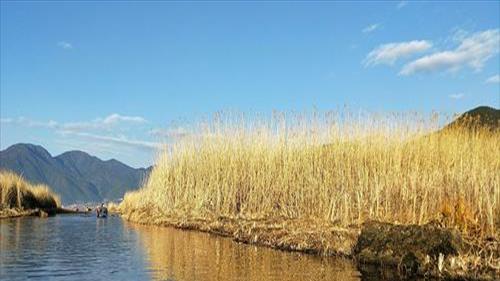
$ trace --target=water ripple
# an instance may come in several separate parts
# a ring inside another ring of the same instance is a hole
[[[196,232],[182,231],[174,229],[142,226],[126,223],[116,216],[104,220],[89,216],[61,215],[45,219],[27,218],[0,220],[0,280],[53,280],[57,281],[92,280],[168,280],[173,281],[218,280],[338,280],[359,281],[360,277],[354,266],[347,261],[328,259],[295,253],[288,253],[254,246],[238,244],[229,239]]]

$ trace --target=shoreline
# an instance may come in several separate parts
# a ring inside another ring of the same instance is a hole
[[[268,247],[285,251],[296,251],[314,255],[331,256],[351,259],[362,268],[374,267],[381,275],[387,270],[395,272],[400,278],[419,277],[440,278],[446,280],[498,280],[500,273],[499,241],[490,242],[489,247],[484,240],[480,251],[474,251],[466,239],[456,230],[439,226],[436,222],[423,225],[398,225],[373,221],[358,226],[354,224],[348,228],[339,227],[325,221],[314,219],[254,218],[211,216],[205,217],[154,214],[150,211],[133,210],[122,213],[122,217],[129,222],[205,232],[230,238],[236,242]],[[487,255],[491,255],[488,261]]]
[[[6,219],[31,216],[38,217],[44,217],[53,216],[57,214],[70,214],[89,213],[84,211],[77,211],[69,209],[61,208],[53,208],[47,209],[41,208],[29,209],[9,208],[7,209],[0,210],[0,219]]]
[[[272,248],[277,250],[301,252],[314,255],[329,256],[349,259],[356,263],[360,271],[368,271],[372,274],[390,275],[402,278],[422,277],[449,280],[498,280],[500,273],[499,241],[495,238],[487,239],[475,244],[475,249],[467,238],[455,229],[445,228],[434,222],[423,225],[398,225],[374,221],[370,221],[360,225],[353,225],[346,228],[318,219],[290,219],[279,217],[263,217],[259,218],[216,216],[165,215],[147,210],[134,210],[120,214],[122,218],[133,223],[170,227],[186,230],[199,231],[229,238],[236,242]],[[29,210],[7,209],[0,211],[0,219],[33,216],[42,218],[59,214],[78,214],[87,212],[61,208],[54,209],[33,209]]]

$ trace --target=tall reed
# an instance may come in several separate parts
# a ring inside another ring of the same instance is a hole
[[[203,216],[235,216],[255,218],[269,217],[322,219],[342,226],[361,223],[372,219],[403,224],[422,224],[436,219],[449,226],[457,227],[464,231],[475,231],[487,235],[496,235],[500,224],[500,140],[498,131],[483,129],[479,127],[437,131],[443,124],[442,118],[435,115],[427,117],[418,114],[386,115],[334,113],[291,116],[275,112],[273,118],[266,120],[219,115],[210,122],[202,123],[188,135],[163,149],[147,182],[139,191],[127,193],[121,206],[124,213],[139,210],[160,215]]]
[[[11,208],[32,209],[36,208],[47,209],[52,209],[60,206],[60,198],[50,190],[49,186],[43,185],[34,185],[28,182],[18,175],[9,171],[0,171],[0,209],[5,208]]]

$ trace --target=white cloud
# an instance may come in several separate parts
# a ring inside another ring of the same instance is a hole
[[[96,129],[101,130],[109,130],[122,124],[128,123],[131,124],[139,124],[148,122],[145,118],[138,116],[126,116],[115,113],[103,118],[97,118],[92,121],[74,122],[59,123],[53,120],[43,121],[33,120],[22,116],[15,119],[11,118],[3,118],[1,123],[10,123],[24,126],[29,127],[41,127],[58,129],[63,130],[83,131]]]
[[[113,136],[113,133],[120,132],[120,124],[135,124],[148,122],[145,118],[137,116],[130,116],[120,115],[115,113],[103,118],[97,118],[92,121],[80,122],[74,122],[60,123],[53,120],[43,121],[33,120],[25,117],[11,118],[2,118],[0,123],[7,123],[32,128],[36,127],[50,129],[57,133],[64,135],[70,135],[82,137],[95,141],[103,143],[110,143],[116,145],[125,145],[130,147],[143,148],[159,148],[159,143],[140,140],[130,139],[123,135]],[[103,131],[111,135],[102,135]]]
[[[57,44],[57,46],[61,47],[59,48],[68,49],[72,49],[73,47],[74,46],[70,43],[65,41],[59,41]]]
[[[1,123],[12,124],[19,125],[27,127],[35,127],[50,128],[54,128],[58,126],[57,122],[52,120],[46,121],[38,121],[27,118],[23,116],[16,118],[3,118],[1,119]]]
[[[95,129],[104,129],[104,125],[100,122],[91,121],[89,122],[68,122],[60,125],[60,129],[66,130],[81,131]]]
[[[123,135],[116,137],[117,136],[102,135],[84,132],[67,131],[63,130],[58,132],[64,135],[73,135],[86,138],[88,139],[95,140],[102,142],[128,146],[138,148],[157,149],[161,147],[160,143],[153,142],[140,140],[130,139]]]
[[[486,83],[500,83],[500,75],[498,74],[496,75],[494,75],[488,78],[485,82]]]
[[[379,46],[370,52],[366,57],[364,61],[364,66],[373,66],[379,64],[393,64],[399,59],[405,57],[411,56],[411,55],[425,51],[432,47],[432,43],[428,41],[424,40],[413,40],[415,41],[392,43],[384,44]]]
[[[453,94],[449,95],[450,98],[455,99],[460,99],[464,97],[465,95],[462,93],[456,93],[458,94]]]
[[[398,3],[396,7],[398,8],[396,9],[400,9],[406,6],[408,3],[407,1],[402,1],[398,2]]]
[[[120,115],[116,113],[115,113],[113,114],[112,114],[103,119],[102,122],[104,124],[115,124],[121,122],[141,123],[145,123],[148,121],[144,118],[139,116],[128,116]]]
[[[467,38],[470,34],[469,32],[459,27],[456,27],[452,29],[452,34],[450,37],[445,40],[445,42],[450,41],[456,43],[460,43]]]
[[[124,154],[123,148],[118,146],[115,144],[96,142],[91,142],[86,139],[78,140],[75,138],[68,139],[64,138],[58,138],[53,141],[60,146],[65,148],[65,150],[81,150],[94,155],[99,154],[117,155]]]
[[[379,28],[380,25],[378,24],[372,24],[366,27],[361,31],[364,33],[369,33],[374,31]]]
[[[498,53],[500,48],[500,34],[499,29],[493,29],[475,33],[462,39],[460,45],[454,50],[450,50],[434,53],[420,58],[405,65],[400,72],[401,75],[409,75],[421,72],[432,72],[441,70],[452,71],[456,71],[466,66],[470,67],[476,71],[480,71],[483,67],[486,61]]]
[[[65,147],[73,147],[77,146],[85,149],[85,151],[118,155],[125,156],[124,152],[128,151],[130,160],[137,161],[137,155],[150,155],[154,150],[161,149],[162,144],[159,142],[152,141],[152,137],[148,134],[148,129],[145,123],[149,123],[145,118],[137,116],[128,116],[115,113],[102,118],[96,118],[90,121],[70,122],[57,122],[53,120],[45,121],[34,120],[26,117],[10,118],[1,118],[1,123],[10,126],[20,126],[25,128],[29,132],[33,128],[41,128],[54,135],[61,137],[53,137],[54,141],[66,142]]]
[[[70,122],[62,124],[60,128],[67,130],[77,130],[75,131],[94,129],[108,130],[112,128],[126,123],[133,124],[139,124],[149,122],[145,118],[138,116],[130,116],[122,115],[114,113],[102,118],[97,118],[91,121],[77,122]]]

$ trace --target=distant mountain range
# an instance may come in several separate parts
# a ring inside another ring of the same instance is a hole
[[[152,167],[135,169],[114,159],[105,161],[81,151],[69,151],[54,157],[45,149],[38,145],[20,143],[11,146],[0,152],[0,169],[10,170],[21,175],[26,179],[34,183],[43,183],[49,185],[53,191],[60,194],[63,204],[79,202],[97,202],[122,198],[126,191],[137,189],[150,173]]]

